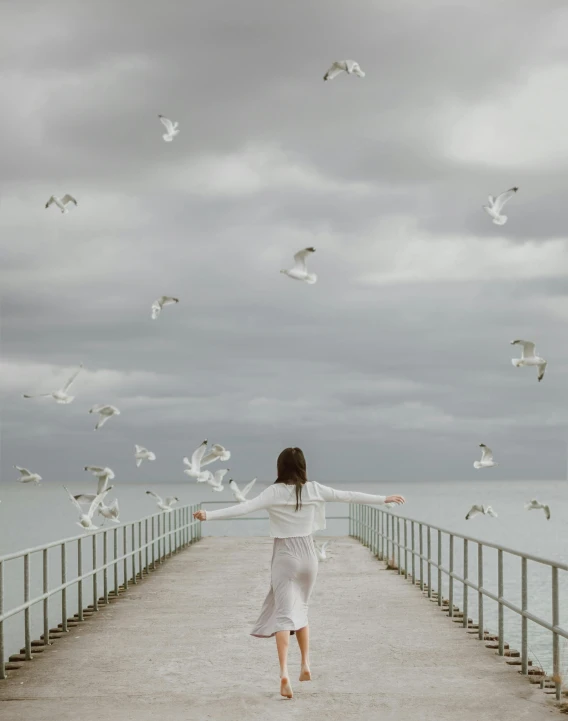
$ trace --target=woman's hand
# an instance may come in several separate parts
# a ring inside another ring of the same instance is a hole
[[[205,521],[206,519],[206,511],[202,510],[199,510],[193,514],[194,518],[201,521]]]
[[[403,496],[399,495],[392,495],[390,496],[386,496],[385,503],[403,504],[405,503],[405,499]]]

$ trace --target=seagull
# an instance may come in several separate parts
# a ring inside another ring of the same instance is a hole
[[[136,466],[139,468],[143,460],[148,460],[152,461],[156,459],[156,457],[154,453],[143,447],[135,444],[135,452]]]
[[[480,505],[473,505],[469,512],[465,517],[465,521],[478,515],[481,514],[489,515],[493,517],[497,517],[497,515],[494,511],[490,505],[486,506]]]
[[[99,491],[95,494],[77,494],[72,497],[80,504],[86,504],[90,505],[99,494],[103,492],[112,490],[114,486],[109,486],[105,484],[101,489],[101,484],[99,481]]]
[[[96,413],[100,415],[99,421],[97,423],[94,429],[95,431],[104,425],[109,418],[115,415],[120,415],[120,411],[115,407],[111,405],[100,405],[100,404],[92,407],[89,411],[89,413]]]
[[[151,307],[151,318],[156,319],[160,315],[162,308],[166,305],[174,304],[179,302],[179,299],[177,298],[166,296],[161,296],[160,298],[156,299],[153,303]]]
[[[69,395],[67,392],[77,377],[84,365],[80,364],[79,368],[72,374],[63,387],[50,393],[33,395],[23,394],[23,398],[48,397],[52,397],[59,404],[69,404],[74,400],[75,396]]]
[[[326,551],[327,550],[325,550],[329,543],[329,541],[326,541],[321,545],[317,543],[314,544],[317,556],[319,561],[323,561],[327,558]]]
[[[51,204],[55,203],[60,209],[63,214],[68,213],[67,205],[71,202],[77,206],[77,202],[75,198],[68,193],[61,198],[52,195],[45,205],[46,210]]]
[[[365,72],[362,71],[358,63],[352,60],[344,60],[340,61],[335,61],[323,77],[324,81],[331,80],[344,71],[348,74],[355,74],[361,78],[365,77]]]
[[[518,187],[514,187],[502,193],[495,198],[491,195],[488,196],[490,206],[482,206],[488,215],[492,218],[492,222],[497,225],[504,225],[507,221],[508,217],[505,215],[501,215],[501,211],[506,202],[512,198],[518,190]]]
[[[98,513],[105,518],[110,520],[116,523],[120,523],[119,516],[119,508],[118,499],[116,499],[107,507],[102,501],[98,507]]]
[[[177,122],[172,123],[172,121],[162,115],[158,115],[158,116],[168,132],[162,136],[165,142],[172,142],[174,136],[176,136],[179,132],[178,125],[180,124]]]
[[[214,474],[209,471],[205,471],[202,475],[203,477],[196,478],[198,482],[204,482],[208,483],[211,487],[213,491],[220,492],[224,490],[222,483],[223,478],[230,469],[218,469]]]
[[[92,520],[95,511],[109,491],[109,489],[97,495],[91,504],[87,513],[84,513],[80,504],[64,485],[63,487],[67,492],[71,501],[80,513],[80,519],[76,524],[87,530],[97,530],[98,527],[94,525]]]
[[[482,443],[478,445],[482,448],[482,457],[480,461],[475,461],[473,464],[474,468],[478,469],[491,467],[499,465],[493,461],[493,453],[491,449]]]
[[[310,284],[316,283],[318,275],[307,273],[306,258],[310,253],[315,253],[315,248],[311,247],[308,247],[296,253],[294,256],[295,265],[293,269],[289,270],[286,269],[279,271],[294,279],[304,281]]]
[[[532,499],[529,503],[525,504],[525,510],[537,510],[541,509],[543,510],[547,520],[550,520],[550,507],[537,501],[536,499]]]
[[[147,494],[153,497],[157,500],[157,506],[162,510],[166,512],[172,512],[172,506],[180,500],[176,497],[167,497],[164,502],[160,496],[155,493],[151,491],[146,491]]]
[[[30,472],[28,469],[22,467],[14,466],[20,473],[21,475],[18,480],[22,483],[28,483],[33,482],[39,485],[39,481],[43,479],[39,474]]]
[[[244,502],[247,500],[246,497],[255,483],[257,479],[255,478],[245,486],[241,491],[236,483],[233,479],[229,480],[229,487],[231,488],[234,498],[239,502]]]
[[[201,471],[201,462],[205,453],[208,441],[204,440],[196,450],[192,453],[191,461],[186,457],[183,458],[183,463],[190,467],[182,471],[188,476],[204,482],[206,473]]]
[[[513,345],[522,345],[522,355],[520,359],[512,359],[512,365],[516,367],[529,366],[537,366],[538,370],[538,374],[537,379],[539,382],[543,379],[547,365],[547,361],[536,355],[535,346],[534,342],[522,340],[515,340],[510,343]]]
[[[202,458],[200,466],[202,467],[209,464],[217,460],[226,461],[231,457],[231,452],[226,450],[222,445],[218,444],[213,444],[210,449],[209,453]]]

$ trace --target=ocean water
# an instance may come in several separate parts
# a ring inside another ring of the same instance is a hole
[[[427,482],[389,483],[350,483],[321,481],[336,488],[383,494],[400,493],[406,497],[406,504],[392,512],[396,515],[424,522],[458,533],[568,565],[568,481],[496,482],[488,481],[432,483]],[[46,483],[39,486],[16,483],[0,483],[0,556],[80,534],[75,511],[61,486]],[[202,484],[186,483],[148,485],[117,483],[106,501],[119,498],[122,522],[136,521],[158,511],[154,500],[144,492],[152,489],[164,497],[172,495],[179,498],[179,506],[204,502],[204,508],[213,509],[234,503],[230,489],[217,494]],[[550,622],[552,618],[551,572],[550,567],[528,561],[528,609]],[[233,536],[268,535],[267,513],[263,511],[241,520],[203,523],[202,534]],[[7,611],[23,602],[23,562],[19,560],[4,563],[5,589],[4,607]],[[552,634],[529,622],[529,647],[532,659],[550,672],[552,665]],[[521,558],[504,554],[504,597],[515,604],[521,606]],[[328,527],[317,536],[330,537],[348,534],[348,521],[329,518],[348,515],[347,504],[336,503],[327,505]],[[7,655],[18,651],[23,644],[23,618],[10,618],[5,624]],[[497,551],[486,547],[484,558],[484,587],[497,594]],[[505,640],[520,651],[520,617],[505,608]],[[568,630],[568,571],[559,570],[560,626]],[[41,593],[42,554],[34,554],[30,561],[32,598]],[[50,586],[58,585],[61,577],[60,546],[48,553]],[[478,516],[466,522],[465,514],[474,503],[492,504],[499,518]],[[497,631],[497,604],[487,598],[484,605],[485,627]],[[542,511],[524,511],[524,503],[535,497],[551,506],[551,519],[547,521]],[[66,565],[68,580],[75,575],[77,566],[76,544],[68,544]],[[32,610],[32,638],[38,638],[42,631],[41,603]],[[50,602],[50,627],[60,622],[61,598],[55,595]],[[469,577],[477,579],[477,544],[469,543]],[[82,555],[84,571],[90,570],[92,546],[87,532]],[[461,575],[463,567],[463,544],[455,539],[455,570]],[[68,617],[76,613],[76,590],[74,586],[67,593]],[[561,639],[561,667],[568,678],[568,643]],[[93,491],[93,483],[82,481],[69,487],[73,493]],[[477,593],[469,591],[469,616],[477,618]],[[454,603],[462,608],[461,584],[455,582]],[[89,594],[92,584],[87,581],[83,606],[93,602]],[[437,559],[437,533],[432,533],[432,558]],[[442,544],[444,567],[448,565],[448,541]],[[266,486],[259,482],[253,490],[254,496]],[[102,559],[102,539],[99,535],[98,558]],[[437,571],[433,569],[433,585],[437,584]],[[447,580],[444,576],[443,589],[447,598]],[[99,575],[99,596],[102,589],[102,574]],[[333,545],[332,541],[329,550],[333,563]],[[107,520],[105,527],[115,528]],[[122,583],[122,567],[118,578]]]

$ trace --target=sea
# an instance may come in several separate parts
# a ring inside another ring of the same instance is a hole
[[[405,496],[407,502],[390,513],[558,563],[568,565],[568,481],[476,482],[371,482],[319,481],[334,488],[380,494],[398,493]],[[62,486],[55,483],[28,484],[0,482],[0,556],[81,535],[76,512]],[[105,501],[119,500],[121,522],[137,521],[158,511],[155,502],[145,491],[152,490],[163,497],[176,496],[179,506],[202,503],[205,509],[220,508],[235,502],[228,486],[220,493],[193,482],[144,485],[113,481],[114,487]],[[528,561],[528,610],[551,623],[552,617],[552,572],[550,566],[533,561]],[[204,522],[201,535],[244,536],[269,536],[267,513],[263,511],[238,520]],[[4,562],[4,612],[24,602],[22,558]],[[547,672],[552,671],[552,633],[529,621],[529,657]],[[333,563],[333,537],[348,535],[347,503],[327,504],[327,528],[315,537],[330,538],[328,563]],[[521,558],[504,553],[504,598],[521,607]],[[5,621],[5,656],[23,648],[23,613]],[[497,550],[484,548],[484,587],[497,595]],[[505,641],[520,651],[521,627],[520,616],[505,608]],[[42,591],[42,553],[33,553],[30,558],[30,597],[37,597]],[[568,631],[568,571],[559,570],[560,608],[560,627]],[[50,588],[61,583],[61,545],[48,551]],[[497,603],[486,598],[484,602],[484,627],[493,632],[497,631]],[[77,563],[76,543],[66,545],[66,571],[68,580],[76,575]],[[465,516],[471,505],[490,504],[499,516],[478,516],[466,521]],[[42,631],[42,602],[33,607],[31,615],[32,639],[38,638]],[[49,602],[50,628],[61,621],[61,594],[56,594]],[[552,511],[549,521],[541,511],[525,511],[524,504],[533,498],[547,503]],[[469,542],[469,578],[477,582],[477,544]],[[87,531],[82,553],[83,571],[91,570],[92,544]],[[568,640],[560,638],[560,669],[568,680]],[[463,540],[455,538],[455,572],[461,575],[463,567]],[[67,593],[68,618],[77,611],[77,591],[74,585]],[[93,493],[93,484],[82,480],[68,486],[73,493]],[[477,592],[469,590],[469,616],[477,620]],[[454,604],[462,608],[461,583],[455,582]],[[448,566],[448,537],[443,533],[443,566]],[[84,606],[91,603],[92,582],[86,581]],[[432,559],[437,560],[437,532],[432,532]],[[255,495],[273,481],[256,484],[251,493]],[[448,597],[448,578],[443,576],[443,597]],[[102,558],[102,540],[99,535],[98,559]],[[98,592],[102,591],[102,574],[98,575]],[[432,569],[433,586],[437,584],[437,571]],[[105,520],[105,527],[114,528],[115,524]]]

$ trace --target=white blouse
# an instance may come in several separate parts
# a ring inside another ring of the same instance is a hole
[[[301,499],[302,507],[296,512],[296,501],[295,484],[276,483],[271,485],[253,499],[226,508],[213,511],[206,511],[206,520],[219,520],[240,517],[259,510],[267,509],[270,521],[270,537],[284,538],[309,535],[314,532],[326,528],[325,502],[339,502],[381,505],[385,503],[385,496],[348,491],[337,490],[309,480],[303,486]]]

